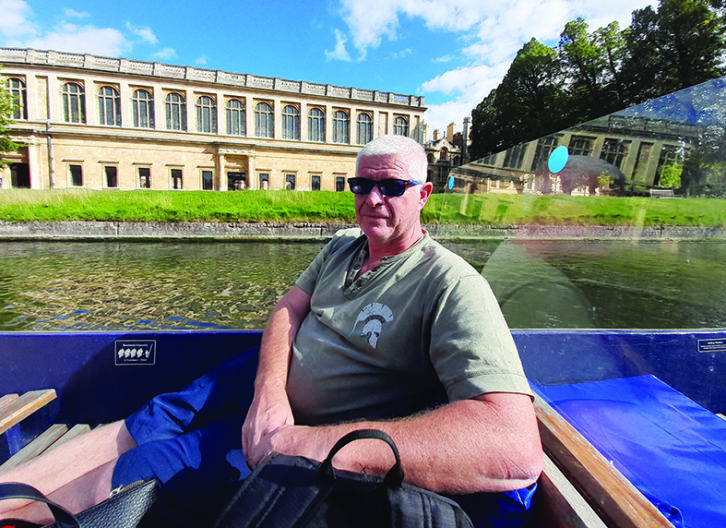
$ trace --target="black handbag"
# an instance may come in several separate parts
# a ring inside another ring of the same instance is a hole
[[[276,453],[271,455],[245,480],[217,519],[214,528],[358,527],[394,527],[416,528],[472,527],[471,520],[456,502],[435,493],[403,483],[404,474],[396,445],[387,434],[377,430],[358,430],[344,436],[332,448],[325,461],[321,463],[302,457],[289,456]],[[380,477],[332,469],[332,460],[335,454],[348,443],[365,438],[384,440],[393,450],[396,461],[385,477]]]
[[[45,497],[41,492],[29,485],[20,483],[0,483],[0,499],[25,499],[34,500],[46,503],[49,507],[55,522],[43,528],[136,528],[157,497],[159,486],[157,480],[147,480],[132,484],[102,502],[83,511],[76,515]]]

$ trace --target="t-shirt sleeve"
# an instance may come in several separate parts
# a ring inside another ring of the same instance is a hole
[[[480,275],[473,273],[462,277],[446,287],[438,297],[432,318],[430,356],[438,377],[446,389],[449,401],[468,399],[488,392],[511,392],[531,395],[530,387],[523,370],[516,346],[493,293],[486,279]]]

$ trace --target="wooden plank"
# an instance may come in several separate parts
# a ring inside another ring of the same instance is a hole
[[[3,406],[0,410],[0,435],[12,427],[56,398],[56,393],[54,389],[42,389],[27,392]]]
[[[45,451],[68,431],[68,426],[60,424],[54,424],[30,442],[18,452],[0,466],[0,470],[6,470],[11,469],[37,456]]]
[[[668,520],[610,463],[571,425],[540,397],[535,396],[535,405],[544,449],[564,475],[597,513],[606,525],[611,528],[673,528]]]
[[[533,506],[533,517],[527,526],[533,528],[606,528],[606,525],[546,454],[544,460],[544,470],[538,482],[538,487]]]
[[[50,446],[49,446],[48,450],[51,450],[61,445],[69,440],[87,432],[91,430],[90,426],[86,424],[76,424],[66,433]]]
[[[17,394],[7,394],[0,397],[0,410],[6,405],[15,399],[17,399],[19,395]]]

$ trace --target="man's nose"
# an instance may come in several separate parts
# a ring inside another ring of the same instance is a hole
[[[378,186],[376,185],[372,188],[371,192],[367,195],[366,200],[370,205],[378,205],[384,202],[384,198]]]

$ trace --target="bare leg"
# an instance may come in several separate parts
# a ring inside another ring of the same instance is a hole
[[[118,457],[136,445],[126,429],[124,422],[120,421],[97,428],[66,443],[16,468],[0,473],[0,482],[21,482],[31,485],[56,502],[76,513],[107,498],[110,492],[112,474]],[[30,517],[24,515],[19,517],[31,520],[47,520],[48,510],[44,505],[32,504],[28,507],[28,501],[1,501],[0,506],[0,518],[19,516],[19,513],[31,513]],[[46,517],[32,518],[41,511]]]

